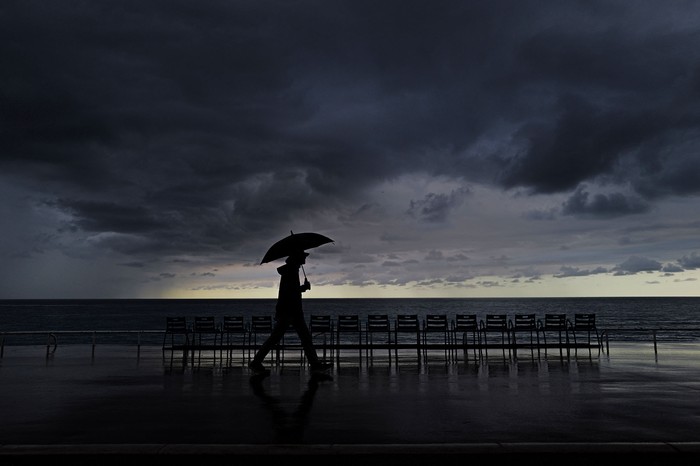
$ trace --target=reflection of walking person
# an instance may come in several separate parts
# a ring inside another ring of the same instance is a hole
[[[263,386],[261,377],[251,377],[250,382],[254,394],[261,400],[272,415],[273,426],[276,434],[275,442],[282,444],[303,443],[303,436],[308,420],[308,415],[311,409],[315,395],[321,381],[333,379],[328,375],[316,373],[309,379],[307,390],[302,394],[297,407],[293,411],[289,412],[284,408],[286,404],[280,399],[267,394]]]
[[[310,290],[311,286],[307,279],[301,285],[299,278],[299,269],[305,262],[308,253],[301,251],[289,256],[286,260],[286,264],[276,269],[281,276],[275,316],[276,323],[269,337],[262,345],[250,363],[249,368],[259,374],[269,373],[262,363],[267,355],[276,344],[280,342],[286,331],[290,326],[294,328],[299,336],[306,357],[314,371],[323,371],[329,369],[332,365],[320,361],[314,348],[311,334],[305,321],[302,305],[302,293]]]

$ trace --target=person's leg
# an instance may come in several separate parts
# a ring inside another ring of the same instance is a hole
[[[255,355],[253,359],[252,363],[260,365],[272,348],[280,342],[286,331],[289,326],[289,322],[283,319],[277,320],[270,335],[262,345]]]
[[[304,319],[303,314],[293,320],[292,324],[296,331],[299,337],[305,354],[311,366],[315,366],[318,365],[319,361],[313,342],[312,336]]]

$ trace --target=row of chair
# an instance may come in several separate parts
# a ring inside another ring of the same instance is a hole
[[[474,314],[456,316],[452,332],[462,333],[462,345],[467,346],[467,335],[472,334],[472,346],[480,348],[489,348],[488,334],[493,333],[500,335],[501,347],[518,348],[518,334],[524,334],[530,337],[528,347],[538,349],[553,346],[560,349],[572,347],[577,348],[581,346],[601,348],[602,342],[596,322],[596,313],[575,313],[573,320],[569,319],[565,313],[546,313],[543,319],[537,319],[535,314],[515,314],[512,320],[503,314],[487,314],[483,320],[477,320]],[[577,336],[584,332],[586,336],[586,342],[579,342]],[[551,342],[551,338],[556,334],[557,342]],[[549,334],[551,343],[546,342]],[[595,335],[595,342],[591,339]]]
[[[481,319],[475,314],[457,314],[451,319],[445,314],[427,314],[422,319],[416,314],[396,314],[392,320],[388,314],[368,314],[363,326],[360,316],[355,314],[337,316],[335,320],[329,315],[310,315],[309,328],[314,338],[322,337],[321,347],[340,353],[341,349],[365,349],[370,352],[377,348],[393,348],[395,352],[400,348],[415,348],[419,355],[429,349],[444,348],[446,359],[450,350],[471,348],[481,350],[491,347],[512,348],[527,346],[538,349],[554,346],[561,348],[571,346],[570,334],[573,338],[573,346],[578,347],[577,335],[585,331],[587,347],[592,347],[592,336],[596,338],[594,346],[601,346],[600,336],[596,324],[595,313],[576,313],[571,321],[564,313],[546,313],[541,320],[531,313],[516,314],[511,318],[506,314],[487,314]],[[167,317],[163,345],[165,350],[168,335],[171,339],[171,348],[175,345],[174,339],[176,335],[184,336],[184,344],[193,347],[202,347],[204,338],[213,339],[213,346],[238,347],[244,350],[257,347],[259,336],[271,333],[274,323],[270,315],[252,316],[247,323],[242,315],[223,316],[219,324],[214,316],[199,316],[194,318],[191,327],[186,317]],[[518,341],[519,334],[529,336],[528,342]],[[547,341],[548,336],[556,336],[556,342]],[[232,338],[240,337],[238,343],[232,343]]]

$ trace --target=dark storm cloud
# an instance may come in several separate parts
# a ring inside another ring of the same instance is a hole
[[[662,267],[662,271],[668,274],[676,273],[685,271],[684,270],[684,268],[678,265],[674,264],[666,264]]]
[[[590,30],[555,28],[535,33],[532,38],[525,40],[519,51],[520,69],[528,86],[539,86],[553,102],[547,116],[522,126],[518,136],[526,143],[523,152],[509,163],[503,177],[505,186],[528,186],[539,192],[547,193],[572,189],[583,181],[606,175],[620,176],[620,170],[627,169],[631,160],[640,168],[641,174],[652,187],[662,191],[679,189],[663,168],[669,161],[672,165],[697,165],[697,127],[700,117],[698,74],[700,67],[698,52],[692,44],[700,38],[698,29],[670,31],[661,26],[654,27],[653,17],[645,32],[642,24],[608,22],[614,15],[595,23],[597,27]],[[688,140],[695,141],[684,153],[677,153],[669,160],[662,147],[682,145]],[[700,185],[684,182],[679,187],[697,192]],[[642,4],[641,10],[654,15],[654,8]]]
[[[683,257],[677,260],[682,266],[689,269],[693,269],[700,268],[700,256],[697,252],[693,252],[690,254]]]
[[[444,222],[448,218],[449,211],[460,204],[465,196],[470,192],[468,188],[462,188],[452,191],[448,194],[444,193],[427,193],[424,198],[419,200],[411,200],[407,213],[413,217],[418,218],[423,221],[434,223]]]
[[[649,258],[637,256],[632,256],[617,266],[612,269],[616,275],[627,275],[645,272],[651,272],[660,271],[662,268],[662,264],[655,260]]]
[[[615,217],[624,215],[644,213],[650,210],[649,204],[637,198],[628,196],[621,193],[601,194],[596,194],[592,196],[586,191],[584,186],[577,189],[574,193],[567,201],[563,203],[562,210],[562,215],[587,215],[599,217]]]
[[[353,203],[363,188],[408,173],[422,173],[545,193],[574,191],[583,182],[631,186],[646,199],[699,192],[700,65],[697,27],[669,29],[664,17],[696,6],[674,2],[431,2],[404,1],[292,2],[158,1],[78,2],[10,1],[0,4],[0,164],[5,175],[23,179],[44,193],[42,199],[73,215],[72,226],[85,231],[123,234],[103,239],[103,245],[123,251],[210,251],[235,249],[247,240],[286,231],[291,222]],[[645,211],[647,204],[614,194],[590,198],[580,189],[565,206],[565,212],[610,215]],[[410,211],[419,219],[442,222],[456,199],[453,195],[429,193],[412,203]]]
[[[142,206],[125,206],[112,202],[76,201],[59,200],[58,206],[71,212],[75,219],[75,225],[84,231],[95,232],[141,233],[165,228],[167,224],[157,218],[155,214]]]
[[[577,267],[566,266],[562,266],[559,273],[552,275],[556,278],[577,277],[593,275],[598,274],[603,274],[609,271],[603,267],[597,267],[593,269],[581,269]]]

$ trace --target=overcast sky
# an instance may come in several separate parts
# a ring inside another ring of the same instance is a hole
[[[313,288],[305,297],[398,296],[526,296],[699,295],[700,263],[700,1],[331,1],[3,1],[0,11],[0,298],[225,297],[276,297],[279,262],[259,264],[269,245],[291,232],[316,231],[335,240],[311,251],[305,269]]]

